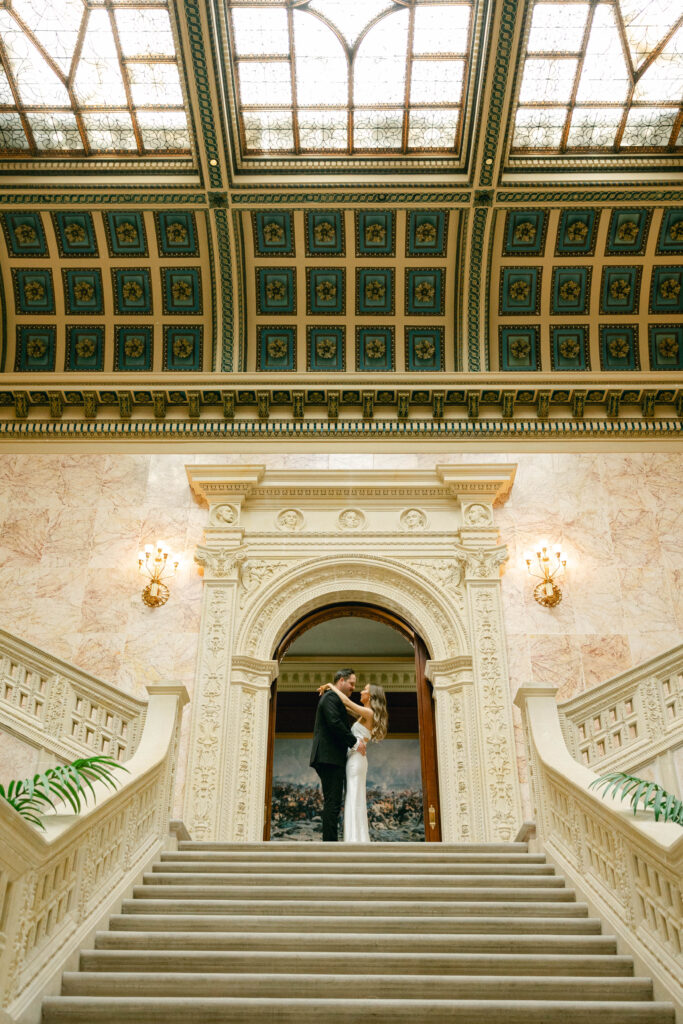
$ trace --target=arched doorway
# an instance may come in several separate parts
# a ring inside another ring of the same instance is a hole
[[[429,652],[423,639],[405,619],[393,612],[374,604],[357,601],[331,603],[311,611],[289,626],[277,643],[273,658],[280,666],[285,655],[307,632],[320,630],[323,625],[351,619],[370,620],[399,635],[406,649],[413,649],[415,696],[414,720],[419,740],[419,750],[424,838],[428,842],[441,841],[440,804],[437,765],[434,701],[431,686],[425,672]],[[271,684],[264,814],[264,839],[271,839],[271,808],[273,792],[273,770],[275,743],[278,719],[278,678]],[[317,696],[314,689],[310,694],[302,694],[304,700],[299,702],[298,715],[303,722],[309,717]],[[405,700],[401,709],[403,721],[411,717]],[[391,723],[392,717],[392,694],[388,694]]]

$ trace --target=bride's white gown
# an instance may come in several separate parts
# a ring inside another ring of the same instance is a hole
[[[344,808],[343,831],[343,842],[370,842],[367,817],[366,794],[367,757],[354,750],[350,750],[347,755],[346,772],[346,788]],[[368,741],[371,735],[370,731],[357,720],[351,727],[352,733],[358,738]]]

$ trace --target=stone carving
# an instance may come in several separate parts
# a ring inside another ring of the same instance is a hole
[[[64,731],[64,726],[67,700],[69,689],[67,681],[62,676],[55,676],[49,690],[49,695],[46,708],[44,724],[46,732],[52,736],[60,736]]]
[[[237,524],[239,519],[239,510],[234,506],[230,504],[222,504],[212,507],[211,512],[210,519],[213,524],[220,526],[233,526]]]
[[[229,577],[233,572],[247,557],[244,548],[217,548],[198,545],[195,551],[194,560],[205,569],[205,574],[212,578],[220,579]]]
[[[464,517],[465,523],[469,526],[487,526],[492,525],[493,519],[491,509],[484,505],[477,503],[470,505],[466,508]]]
[[[498,579],[500,566],[508,557],[507,547],[503,546],[490,549],[482,549],[469,552],[466,557],[466,576],[480,579]]]
[[[426,528],[427,522],[425,513],[419,509],[415,508],[410,508],[402,511],[400,518],[400,522],[403,529],[412,532],[421,531]]]
[[[472,595],[472,603],[474,623],[473,655],[478,666],[479,682],[484,696],[479,716],[483,727],[484,742],[483,759],[487,769],[489,817],[495,837],[503,841],[513,840],[517,816],[517,794],[513,781],[516,776],[516,763],[511,715],[503,685],[506,680],[499,616],[499,604],[498,589],[490,585],[478,586]]]
[[[340,530],[351,532],[361,530],[365,524],[365,515],[361,510],[350,508],[340,512],[338,519],[338,526]]]
[[[276,517],[276,525],[279,530],[286,532],[298,532],[304,527],[304,518],[302,513],[296,509],[289,508],[281,510]]]
[[[271,562],[260,560],[255,560],[247,557],[238,564],[238,574],[241,587],[240,598],[240,608],[244,607],[250,595],[275,575],[282,569],[287,567],[289,563],[282,561]]]

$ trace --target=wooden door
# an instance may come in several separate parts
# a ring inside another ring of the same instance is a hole
[[[313,626],[330,619],[353,616],[371,618],[391,626],[407,638],[414,648],[415,662],[419,737],[420,749],[425,837],[426,842],[441,842],[440,811],[436,751],[434,704],[430,683],[425,674],[425,670],[428,653],[426,646],[410,625],[394,614],[377,607],[356,602],[332,605],[309,614],[295,624],[281,640],[274,654],[274,658],[279,663],[294,640]],[[274,746],[277,702],[277,679],[272,683],[270,700],[264,815],[264,841],[270,838]]]

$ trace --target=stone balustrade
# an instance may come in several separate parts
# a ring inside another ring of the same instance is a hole
[[[118,773],[119,788],[115,791],[99,783],[95,784],[96,796],[78,815],[63,813],[44,815],[45,833],[26,822],[6,801],[0,799],[0,1019],[3,1012],[13,1021],[31,1024],[40,1020],[40,1002],[44,994],[57,991],[62,970],[93,931],[102,924],[167,841],[181,714],[188,697],[184,685],[148,685],[149,701],[146,705],[145,725],[134,755],[126,763],[128,774]],[[23,715],[35,710],[40,692],[50,695],[48,685],[41,692],[40,675],[32,666],[33,677],[27,681],[25,672],[9,676],[17,683],[17,691],[35,695],[24,702]]]
[[[599,773],[615,770],[626,770],[636,773],[646,767],[655,767],[654,776],[664,787],[680,794],[681,777],[676,768],[676,753],[683,750],[683,643],[604,683],[561,704],[558,708],[562,730],[568,748],[576,760]]]
[[[68,761],[97,754],[105,754],[119,760],[127,760],[134,754],[143,731],[147,703],[124,693],[112,686],[46,653],[5,631],[0,629],[0,729],[12,733],[40,752],[39,762]]]
[[[635,818],[629,804],[606,798],[587,787],[597,776],[573,757],[564,740],[555,695],[557,689],[536,684],[519,689],[515,701],[523,716],[536,829],[547,856],[569,877],[579,893],[603,920],[607,931],[614,930],[628,952],[652,975],[661,994],[678,1005],[683,1004],[683,891],[683,829],[674,823],[655,822],[651,815],[639,812]]]

